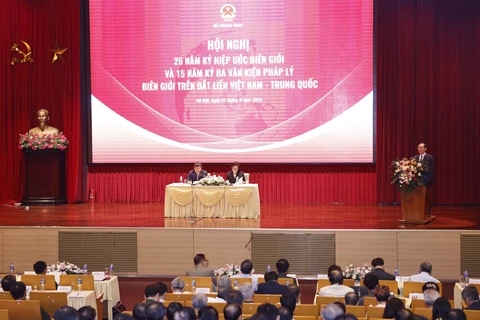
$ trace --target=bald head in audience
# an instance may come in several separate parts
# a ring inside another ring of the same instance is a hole
[[[238,304],[232,303],[234,304],[228,304],[225,306],[223,311],[225,320],[241,320],[242,318],[242,309],[240,305]]]

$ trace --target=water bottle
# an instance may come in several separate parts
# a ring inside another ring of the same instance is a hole
[[[269,264],[267,267],[267,272],[270,272],[271,271],[271,267]]]
[[[234,288],[237,289],[238,289],[238,280],[235,280],[234,283]]]
[[[42,275],[40,282],[41,289],[40,287],[40,289],[42,292],[45,291],[45,280],[43,276]]]
[[[15,263],[11,262],[10,267],[10,274],[14,274],[15,270],[14,264]]]
[[[192,279],[192,284],[191,282],[192,288],[192,293],[195,293],[196,291],[196,280],[194,279]]]
[[[82,278],[80,277],[79,276],[77,284],[78,286],[78,291],[82,291]]]
[[[86,263],[85,263],[83,267],[84,274],[87,274],[88,272],[88,267]]]
[[[395,279],[398,283],[399,279],[399,271],[398,266],[395,270],[395,275],[394,273],[395,277]]]
[[[180,176],[180,183],[183,183],[183,176]]]
[[[109,268],[110,276],[113,277],[114,273],[114,267],[113,263],[111,263]]]
[[[286,286],[288,287],[290,285],[290,281],[288,280],[286,280]]]
[[[465,283],[468,287],[469,281],[469,277],[467,269],[466,271],[465,269],[464,274]]]

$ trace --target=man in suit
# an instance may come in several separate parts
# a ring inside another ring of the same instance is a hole
[[[14,301],[15,300],[26,300],[26,287],[24,283],[22,282],[17,282],[12,285],[10,289],[10,293]],[[43,308],[40,307],[40,311],[41,317],[42,320],[50,320],[50,317]]]
[[[384,269],[384,264],[385,264],[383,259],[379,257],[380,258],[374,258],[371,263],[374,269],[371,273],[371,274],[375,275],[378,279],[379,280],[396,280],[394,275],[387,273]]]
[[[271,271],[264,274],[265,283],[262,283],[258,284],[258,288],[256,292],[258,294],[282,294],[287,291],[287,287],[284,285],[282,285],[277,282],[278,278],[278,274],[274,271]]]
[[[468,307],[464,309],[467,310],[480,310],[480,306],[479,295],[477,288],[475,286],[469,285],[462,290],[462,297]]]
[[[365,274],[364,281],[364,286],[366,287],[367,291],[367,292],[360,295],[358,305],[360,306],[364,306],[364,298],[365,296],[374,297],[375,295],[375,289],[379,284],[379,280],[372,272]]]
[[[432,265],[428,262],[424,262],[420,264],[419,273],[414,275],[410,276],[409,281],[414,282],[434,282],[436,283],[441,282],[435,278],[431,276],[432,269]]]
[[[211,277],[213,285],[212,286],[212,291],[216,291],[216,277],[214,272],[213,269],[209,268],[209,261],[206,257],[205,254],[199,253],[194,258],[194,262],[195,268],[186,272],[187,277],[188,276],[207,277]]]
[[[207,171],[203,170],[202,169],[202,165],[200,162],[196,162],[193,167],[194,169],[189,171],[186,182],[189,183],[193,183],[193,182],[201,180],[203,178],[207,177],[208,173]]]
[[[240,166],[238,162],[234,162],[231,167],[231,171],[227,172],[227,181],[232,184],[236,183],[241,180],[240,179],[244,182],[245,181],[244,174],[240,169]]]
[[[434,159],[432,155],[426,153],[427,149],[427,144],[425,143],[420,143],[417,148],[419,154],[417,154],[414,158],[419,164],[420,162],[425,169],[423,175],[425,187],[431,185],[434,181],[435,176],[434,171]]]
[[[292,277],[288,277],[287,275],[289,268],[289,264],[288,260],[281,258],[283,259],[279,259],[276,263],[276,266],[278,274],[278,278],[290,278]],[[297,282],[295,278],[292,278],[293,283],[293,284],[297,285]]]

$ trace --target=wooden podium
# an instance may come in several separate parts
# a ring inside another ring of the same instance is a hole
[[[22,201],[22,205],[61,205],[67,203],[66,194],[66,170],[65,151],[59,150],[24,150],[25,162],[25,180],[24,197]]]
[[[410,224],[420,224],[424,225],[429,223],[436,219],[436,216],[429,216],[429,199],[427,187],[421,186],[423,187],[417,187],[411,191],[407,191],[401,190],[400,192],[402,219],[399,223]]]

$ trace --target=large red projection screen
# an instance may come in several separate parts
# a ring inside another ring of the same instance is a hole
[[[91,115],[92,163],[131,163],[228,162],[235,161],[254,163],[371,163],[373,157],[373,0],[242,0],[231,2],[208,0],[90,0]]]

